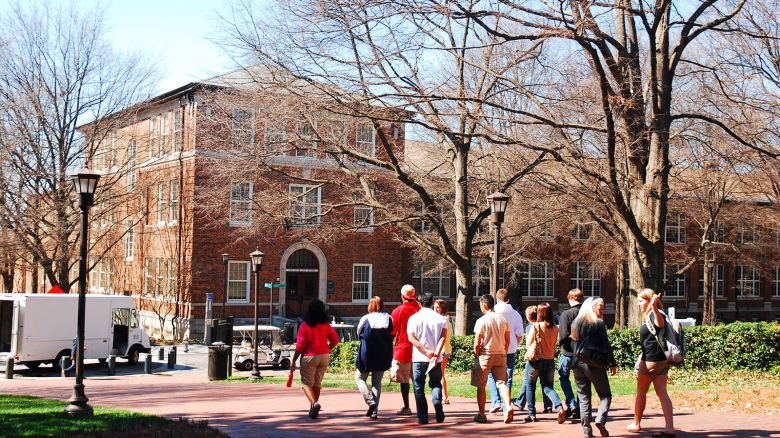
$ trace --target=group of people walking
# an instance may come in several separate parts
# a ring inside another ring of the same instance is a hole
[[[514,408],[527,408],[526,422],[537,422],[535,397],[537,380],[541,382],[545,412],[554,412],[559,425],[569,419],[579,419],[585,436],[593,436],[594,427],[601,436],[610,436],[606,426],[611,400],[609,376],[616,374],[616,363],[603,318],[605,305],[601,298],[585,298],[578,288],[568,293],[570,308],[561,314],[557,326],[549,303],[530,306],[525,312],[528,325],[524,329],[523,318],[509,303],[509,292],[501,288],[494,297],[490,295],[480,297],[479,304],[482,315],[475,323],[471,383],[477,390],[477,413],[472,420],[478,423],[488,423],[486,412],[502,414],[504,422],[509,423],[514,420]],[[414,286],[406,285],[401,289],[402,304],[388,314],[380,297],[373,297],[368,304],[368,314],[362,317],[357,327],[360,342],[356,359],[355,382],[368,408],[365,415],[374,421],[378,418],[382,382],[385,372],[390,371],[390,380],[399,384],[403,406],[396,415],[413,415],[408,398],[413,386],[416,416],[418,424],[428,424],[430,420],[425,385],[430,388],[435,422],[445,422],[444,405],[449,403],[444,369],[452,351],[450,339],[453,329],[446,315],[446,302],[427,294],[418,299]],[[629,432],[642,433],[641,422],[648,388],[652,382],[663,407],[666,428],[657,436],[674,436],[672,405],[666,390],[666,378],[669,366],[661,346],[654,334],[665,326],[659,295],[646,288],[639,295],[639,306],[646,323],[639,329],[642,352],[637,361],[637,394],[634,410],[634,420],[628,427]],[[320,410],[319,399],[323,376],[328,365],[329,353],[338,343],[338,337],[328,322],[322,301],[313,301],[299,331],[292,368],[301,357],[301,382],[310,405],[309,416],[315,420]],[[523,388],[515,400],[511,399],[513,377],[519,343],[524,341],[526,346],[524,359]],[[591,413],[592,387],[600,399],[595,421]],[[563,394],[562,400],[553,387],[556,369]],[[555,344],[561,344],[561,356],[556,368],[555,361]],[[568,380],[573,373],[576,393]],[[487,389],[491,396],[487,406]]]

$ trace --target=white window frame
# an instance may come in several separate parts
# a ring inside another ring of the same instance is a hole
[[[107,157],[107,168],[113,169],[116,164],[117,144],[117,133],[114,129],[111,133],[110,145],[109,150]]]
[[[737,243],[741,245],[754,245],[758,243],[759,239],[759,234],[756,225],[746,225],[738,228],[737,234]]]
[[[317,158],[318,149],[317,128],[316,122],[310,122],[307,120],[299,120],[296,126],[296,139],[294,151],[295,156],[301,158]],[[304,132],[307,128],[311,131],[310,133]],[[298,146],[307,144],[306,148]]]
[[[288,212],[291,222],[291,226],[317,226],[321,223],[322,197],[322,186],[298,184],[291,184],[288,186],[289,202]],[[316,193],[316,202],[307,202],[306,197],[312,193]],[[313,214],[309,214],[311,208],[314,208]],[[302,214],[298,214],[297,209],[300,209]],[[297,192],[300,188],[300,193]]]
[[[160,142],[159,149],[161,157],[168,155],[168,148],[170,144],[170,140],[169,125],[168,121],[171,112],[169,111],[167,112],[163,112],[160,116]]]
[[[164,259],[160,258],[155,258],[155,269],[156,279],[155,290],[156,296],[163,296],[165,293],[164,287],[167,275],[164,271],[165,266]]]
[[[133,191],[135,187],[137,180],[137,176],[135,166],[136,166],[137,146],[135,139],[131,139],[128,143],[128,162],[127,164],[128,168],[128,172],[127,187],[128,191]]]
[[[167,259],[167,294],[171,296],[175,295],[176,283],[176,263],[174,259]]]
[[[178,221],[179,195],[180,186],[178,180],[174,179],[169,182],[169,188],[168,192],[169,198],[169,202],[168,209],[169,207],[168,216],[169,224],[174,224]]]
[[[685,244],[687,241],[687,215],[683,212],[670,212],[667,216],[665,231],[665,243],[674,244]]]
[[[249,261],[228,261],[228,290],[227,303],[249,303],[251,266]],[[244,298],[235,298],[231,297],[231,285],[236,284],[240,286],[243,282],[244,285],[243,290]],[[244,278],[233,278],[234,270],[233,266],[239,266],[244,265],[246,272]]]
[[[286,155],[288,148],[287,125],[287,120],[285,119],[275,121],[270,119],[265,121],[264,138],[264,146],[267,153],[274,155]]]
[[[662,296],[670,298],[683,298],[687,296],[687,288],[688,272],[685,272],[681,277],[675,277],[673,289],[667,289]],[[664,282],[666,282],[669,277],[681,269],[682,265],[680,264],[668,263],[670,264],[664,264]]]
[[[158,183],[157,200],[157,220],[158,226],[163,226],[166,222],[168,207],[168,199],[166,194],[168,182],[163,181]]]
[[[369,122],[360,122],[356,124],[355,133],[355,150],[368,156],[375,157],[376,153],[376,130],[373,124]],[[365,137],[366,132],[362,132],[363,136],[361,136],[361,129],[365,129],[367,126],[370,131],[370,141],[365,140],[367,139],[361,137]]]
[[[434,261],[427,261],[416,262],[414,266],[413,277],[413,284],[417,292],[420,296],[428,291],[437,297],[445,297],[449,298],[451,294],[452,280],[451,271],[447,270],[445,264]],[[426,288],[426,281],[432,281],[437,284],[434,291]]]
[[[555,287],[556,273],[554,261],[544,260],[525,262],[524,267],[525,276],[521,278],[520,290],[523,297],[536,298],[546,298],[553,297],[555,293]],[[543,282],[543,289],[542,294],[532,294],[531,288],[532,282],[539,282]],[[533,268],[543,267],[543,276],[531,276]]]
[[[587,241],[591,239],[593,235],[594,228],[592,223],[577,222],[573,231],[572,240],[579,241]]]
[[[592,262],[586,261],[576,261],[571,264],[571,288],[579,288],[587,296],[601,297],[601,288],[602,278],[597,275],[596,270]]]
[[[373,231],[374,219],[374,208],[370,206],[363,204],[356,204],[353,208],[353,225],[361,227],[356,230],[363,232],[368,232]]]
[[[182,149],[183,141],[183,137],[182,133],[183,129],[183,113],[181,108],[178,108],[172,111],[173,115],[173,130],[172,153],[174,154],[180,152]]]
[[[328,149],[327,158],[334,159],[341,149],[348,147],[348,125],[346,121],[340,120],[332,120],[328,122],[326,145],[337,145],[336,147],[331,148],[330,146],[326,146],[326,149]]]
[[[352,302],[359,303],[364,303],[369,301],[372,297],[373,269],[372,264],[354,263],[352,271]],[[359,292],[362,294],[366,293],[366,298],[356,297],[356,287],[365,287],[367,290]],[[359,272],[356,270],[366,268],[367,270],[367,278],[358,278],[358,274],[365,274],[366,272]]]
[[[236,150],[251,148],[255,145],[255,125],[256,115],[254,110],[238,109],[234,109],[231,114],[231,141],[233,149]],[[245,122],[244,116],[249,117],[248,124],[237,123],[240,114],[241,122]]]
[[[134,257],[134,253],[135,233],[133,224],[131,220],[127,220],[127,231],[125,237],[125,260],[131,261]]]
[[[488,258],[474,258],[472,261],[472,285],[474,292],[473,300],[477,301],[481,295],[491,294],[490,285],[492,266],[492,260]],[[504,287],[504,281],[505,271],[503,263],[499,263],[499,267],[498,287],[499,289]]]
[[[721,264],[717,264],[713,267],[712,274],[716,276],[715,283],[715,298],[725,298],[725,265]],[[706,269],[706,266],[700,264],[699,287],[699,296],[703,298],[704,282],[704,269]]]
[[[153,258],[144,258],[144,280],[143,291],[145,295],[149,296],[154,288],[153,282],[154,278],[152,268],[153,270]]]
[[[743,265],[737,265],[735,268],[735,285],[737,298],[760,298],[761,296],[760,281],[761,283],[760,271],[758,267]],[[749,295],[744,293],[749,286],[753,293]],[[744,278],[749,271],[750,277],[748,278]]]
[[[149,151],[148,151],[150,159],[159,155],[158,132],[158,116],[157,115],[150,117],[149,132],[149,141],[148,145]]]
[[[231,189],[230,194],[229,217],[229,225],[235,226],[238,225],[247,225],[252,223],[252,218],[253,183],[244,181],[242,182],[236,182]],[[248,189],[248,193],[246,197],[243,197],[244,190],[243,189],[245,185]],[[239,214],[243,211],[245,216]]]
[[[772,284],[773,290],[773,294],[772,292],[773,297],[780,297],[780,266],[774,268],[774,278]]]

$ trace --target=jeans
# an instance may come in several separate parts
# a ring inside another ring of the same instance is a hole
[[[553,388],[555,371],[554,359],[541,359],[533,362],[529,362],[531,370],[529,378],[529,383],[526,387],[526,399],[528,403],[528,412],[529,416],[535,416],[536,412],[535,407],[535,398],[536,380],[540,377],[543,391],[551,400],[555,409],[561,408],[561,403],[559,397]]]
[[[506,354],[507,362],[507,379],[506,383],[509,390],[509,396],[511,401],[512,383],[514,370],[516,362],[516,354]],[[491,372],[488,377],[488,388],[490,392],[491,404],[494,405],[501,405],[501,400],[500,395],[495,381]]]
[[[518,406],[521,410],[525,408],[526,404],[526,393],[525,388],[528,387],[529,383],[531,368],[530,364],[526,361],[524,366],[524,370],[523,385],[520,390],[517,398],[514,403],[514,404]],[[542,394],[543,398],[543,405],[545,410],[552,409],[552,403],[547,394],[543,392]]]
[[[595,422],[599,424],[605,424],[607,420],[607,415],[611,402],[611,391],[606,369],[602,368],[591,367],[583,363],[579,363],[572,371],[574,375],[579,399],[581,422],[585,436],[591,435],[592,431],[590,424],[591,420],[591,382],[595,389],[600,401]]]
[[[561,354],[557,371],[558,371],[559,383],[565,399],[565,403],[566,407],[574,411],[578,409],[574,393],[572,389],[570,378],[571,370],[571,365],[574,357]]]
[[[356,370],[355,375],[355,379],[357,386],[363,397],[367,405],[377,405],[377,410],[381,392],[381,385],[384,373],[384,371],[376,371],[368,372],[370,371],[363,372],[359,370]],[[368,388],[367,381],[369,373],[371,374],[371,389]]]
[[[425,394],[426,371],[429,364],[428,362],[412,362],[412,375],[417,416],[418,420],[428,422],[428,406]],[[432,401],[433,405],[441,405],[442,401],[442,388],[441,381],[442,377],[441,364],[437,363],[434,367],[428,374],[428,384],[431,389]]]

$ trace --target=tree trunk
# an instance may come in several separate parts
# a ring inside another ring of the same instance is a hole
[[[33,255],[33,260],[31,266],[31,293],[38,293],[39,269],[38,257]]]
[[[628,272],[629,278],[629,288],[626,306],[628,309],[627,314],[629,327],[634,327],[642,324],[641,314],[637,305],[637,295],[642,289],[649,288],[655,291],[659,291],[663,283],[664,249],[663,244],[651,244],[644,247],[638,243],[633,236],[629,236]]]
[[[468,334],[469,330],[473,325],[474,319],[472,315],[473,303],[472,274],[471,270],[465,270],[458,267],[456,271],[457,294],[456,299],[456,308],[455,335],[464,335]]]
[[[623,328],[626,326],[627,312],[627,308],[629,291],[626,284],[626,267],[624,261],[620,261],[616,266],[615,283],[616,288],[615,303],[615,317],[614,328]]]

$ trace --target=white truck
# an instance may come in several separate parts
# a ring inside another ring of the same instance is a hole
[[[34,369],[45,363],[51,363],[55,370],[59,370],[61,357],[70,356],[73,343],[77,333],[78,294],[0,294],[0,356],[10,356],[18,363]],[[103,363],[110,355],[126,358],[131,365],[137,363],[141,352],[150,352],[150,341],[148,336],[140,327],[133,297],[125,296],[86,294],[85,319],[84,359],[96,359]]]

